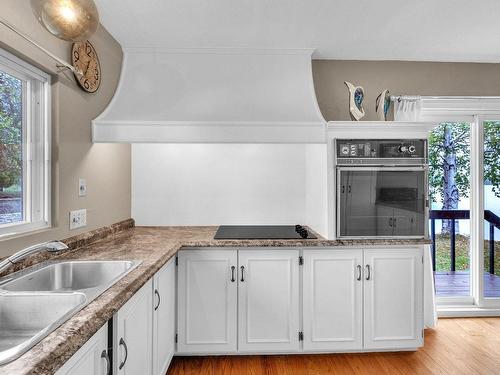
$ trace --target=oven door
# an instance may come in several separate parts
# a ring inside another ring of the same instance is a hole
[[[427,184],[428,170],[426,166],[412,167],[397,166],[399,167],[337,167],[337,198],[336,205],[337,215],[336,234],[338,238],[427,238],[428,205],[428,188]]]

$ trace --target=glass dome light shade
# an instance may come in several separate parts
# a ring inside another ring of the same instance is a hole
[[[97,8],[93,0],[31,0],[31,5],[34,13],[39,22],[52,34],[61,39],[68,41],[82,41],[87,39],[96,31],[99,24],[99,16]]]

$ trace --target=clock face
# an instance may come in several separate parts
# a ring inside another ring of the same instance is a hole
[[[101,79],[101,70],[99,60],[95,49],[89,41],[75,42],[72,48],[72,60],[73,66],[82,72],[83,75],[79,75],[75,74],[76,79],[80,86],[86,91],[90,93],[96,92],[100,85]]]

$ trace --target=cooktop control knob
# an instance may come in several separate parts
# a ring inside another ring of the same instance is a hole
[[[295,231],[303,238],[308,238],[308,234],[309,236],[307,229],[300,225],[296,225],[295,227]]]
[[[408,152],[412,154],[415,153],[416,149],[414,145],[410,145],[408,148]]]
[[[401,153],[405,153],[407,150],[407,146],[405,145],[401,145],[398,147],[398,151]]]

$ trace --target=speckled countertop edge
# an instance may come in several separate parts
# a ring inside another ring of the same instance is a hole
[[[218,227],[132,227],[129,222],[119,229],[108,231],[106,238],[101,230],[97,241],[91,242],[75,239],[81,246],[56,258],[62,260],[142,260],[140,265],[120,280],[35,346],[15,361],[0,367],[0,374],[53,374],[91,337],[165,264],[183,247],[331,247],[354,246],[397,246],[430,244],[428,240],[392,239],[362,240],[327,240],[318,235],[318,239],[302,240],[214,240],[213,237]],[[82,237],[93,238],[90,234]],[[47,260],[39,258],[38,261]]]

